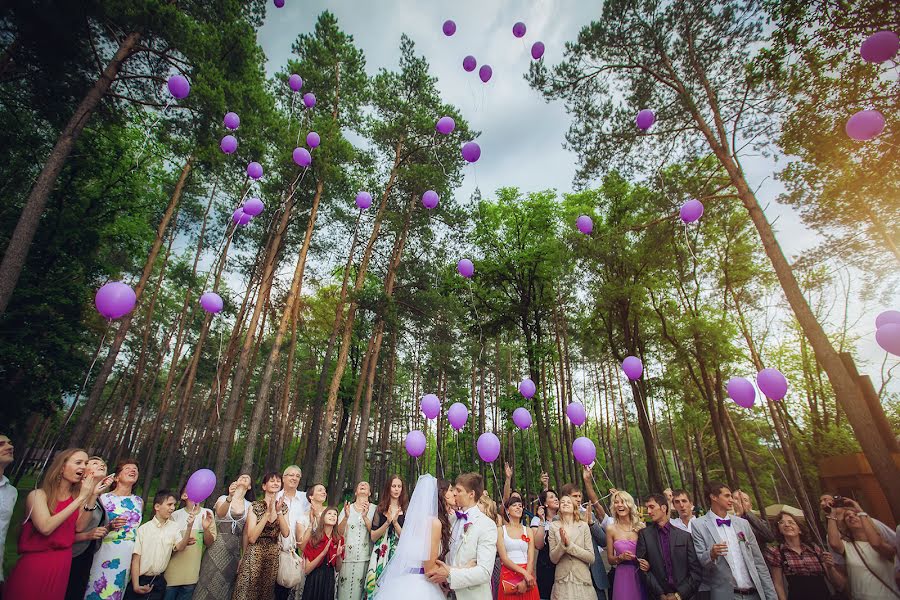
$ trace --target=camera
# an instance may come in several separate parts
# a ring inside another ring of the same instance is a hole
[[[850,506],[850,502],[847,498],[840,496],[833,496],[833,500],[832,507],[838,508]]]

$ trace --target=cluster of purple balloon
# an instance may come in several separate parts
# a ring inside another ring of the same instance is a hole
[[[303,80],[300,75],[295,73],[289,76],[288,81],[289,88],[295,93],[298,93],[301,89],[303,85]],[[316,96],[312,93],[307,93],[301,98],[306,108],[311,109],[316,105]]]
[[[890,353],[895,355],[900,356],[900,311],[894,310],[888,310],[883,312],[876,317],[876,341],[881,348]]]
[[[231,134],[227,134],[220,140],[220,148],[224,154],[231,154],[235,152],[238,146],[238,142],[235,136]],[[240,117],[234,112],[228,112],[224,115],[223,124],[227,129],[232,131],[237,130],[240,124]]]
[[[756,379],[758,388],[765,396],[774,401],[782,400],[787,393],[788,385],[787,380],[779,370],[774,368],[767,368],[758,372]],[[727,382],[726,389],[728,395],[735,403],[744,408],[750,408],[755,404],[756,396],[756,390],[753,385],[748,379],[741,377],[733,377]]]
[[[252,218],[261,214],[264,209],[264,204],[259,198],[253,197],[248,199],[239,207],[233,212],[232,219],[237,226],[243,227],[250,223]],[[259,179],[262,174],[262,167],[257,163],[251,163],[248,167],[248,175],[255,179]],[[258,173],[258,176],[251,175],[251,169],[255,164],[258,170],[253,169],[254,174]]]
[[[408,454],[413,457],[419,457],[424,453],[427,443],[424,433],[418,430],[413,430],[407,434],[404,444]],[[468,409],[463,403],[455,402],[448,408],[447,418],[452,428],[457,431],[461,430],[466,424],[468,417]],[[435,394],[427,394],[420,400],[420,408],[424,415],[430,420],[436,419],[440,412],[440,400]]]
[[[134,309],[136,302],[136,294],[131,287],[122,282],[108,282],[101,287],[97,292],[95,296],[95,305],[99,313],[108,320],[118,319],[128,314]]]
[[[860,46],[860,54],[865,62],[880,64],[893,59],[900,49],[900,38],[894,31],[884,30],[875,33],[868,37]],[[845,125],[845,130],[848,136],[857,141],[868,141],[881,134],[885,127],[885,118],[878,110],[866,109],[853,114]]]

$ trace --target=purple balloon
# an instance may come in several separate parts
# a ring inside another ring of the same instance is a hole
[[[308,108],[313,108],[316,104],[316,98],[314,94],[310,93],[306,93],[303,98],[304,105]]]
[[[525,378],[519,383],[518,390],[522,396],[528,399],[532,398],[536,392],[536,387],[533,381],[529,378]]]
[[[448,116],[444,116],[439,119],[436,124],[435,128],[440,134],[446,135],[452,132],[455,128],[455,123],[453,119]]]
[[[578,229],[582,234],[588,235],[592,232],[593,228],[593,224],[592,220],[588,215],[582,215],[577,218],[576,223]]]
[[[240,207],[234,211],[232,217],[233,221],[239,226],[244,226],[248,224],[251,220],[252,216],[248,214],[243,211],[243,207]]]
[[[860,48],[860,54],[865,61],[873,63],[881,63],[891,59],[895,56],[900,48],[900,38],[894,31],[884,30],[875,33],[868,37],[862,44]]]
[[[171,95],[177,99],[182,99],[188,96],[190,91],[190,85],[187,79],[181,75],[172,75],[167,81],[167,86]]]
[[[491,79],[492,75],[492,68],[488,65],[483,65],[479,70],[479,77],[483,83],[487,83]]]
[[[372,202],[372,198],[369,193],[364,191],[360,191],[357,195],[355,201],[357,206],[360,210],[364,210],[370,207]]]
[[[512,31],[513,35],[517,38],[521,38],[525,35],[526,31],[526,25],[521,22],[516,22],[513,26]]]
[[[238,115],[234,112],[229,112],[224,115],[223,122],[225,127],[230,130],[237,130],[240,124],[240,119]]]
[[[306,139],[307,145],[311,148],[315,148],[319,146],[321,141],[319,134],[313,131],[307,134]]]
[[[285,4],[285,0],[274,0],[274,4],[276,8],[283,8]]]
[[[299,146],[298,148],[295,148],[292,154],[293,161],[298,165],[302,167],[308,167],[311,163],[311,156],[308,150]]]
[[[567,405],[566,412],[567,416],[572,424],[576,426],[580,426],[584,424],[586,420],[586,413],[585,408],[580,402],[573,402]]]
[[[741,407],[749,408],[754,405],[756,397],[756,392],[751,382],[745,378],[741,377],[732,377],[727,384],[727,393],[730,398]]]
[[[122,282],[110,282],[103,285],[97,292],[95,296],[95,305],[99,313],[108,320],[117,319],[129,313],[133,310],[136,303],[136,295],[133,289]]]
[[[216,292],[206,292],[200,296],[200,302],[201,306],[207,313],[217,314],[223,309],[224,303],[222,298]]]
[[[456,402],[451,405],[447,414],[448,420],[453,428],[458,431],[465,426],[468,416],[468,409],[463,403]]]
[[[422,397],[420,405],[422,413],[429,419],[435,419],[440,413],[440,400],[435,394],[427,394]]]
[[[527,430],[532,424],[532,418],[529,411],[523,407],[519,407],[514,410],[512,417],[514,424],[521,430]]]
[[[231,154],[235,152],[237,148],[238,143],[236,138],[231,135],[225,135],[222,139],[220,143],[220,148],[223,152],[227,154]]]
[[[472,277],[474,273],[474,266],[471,260],[464,258],[457,262],[457,270],[460,275],[468,279]]]
[[[857,141],[868,141],[881,134],[885,126],[885,120],[882,114],[876,110],[863,110],[852,115],[846,124],[845,129],[848,136]]]
[[[628,356],[623,361],[622,368],[627,377],[631,380],[637,380],[641,378],[643,367],[642,362],[638,357],[632,356]]]
[[[647,109],[643,109],[636,115],[636,124],[639,129],[643,131],[647,130],[655,123],[656,117],[654,111]]]
[[[876,341],[881,348],[890,353],[895,355],[900,356],[900,324],[894,323],[888,323],[880,327],[876,332]]]
[[[500,442],[496,435],[491,432],[485,432],[478,437],[477,444],[477,448],[479,456],[483,461],[489,463],[495,461],[499,456],[501,447]]]
[[[572,448],[573,454],[580,464],[587,466],[594,462],[596,459],[596,448],[593,442],[588,437],[579,437],[574,440]]]
[[[439,197],[437,193],[432,190],[427,190],[422,196],[421,200],[424,207],[428,209],[434,209],[438,205],[439,201]]]
[[[445,36],[452,36],[456,32],[457,26],[453,20],[446,20],[442,26],[442,30]]]
[[[544,54],[545,50],[545,46],[543,42],[538,41],[533,44],[531,48],[531,55],[534,60],[539,60]]]
[[[894,310],[888,310],[884,311],[877,316],[875,321],[876,329],[880,328],[885,325],[891,323],[895,323],[900,324],[900,311]]]
[[[408,433],[405,439],[405,447],[408,454],[412,457],[419,457],[424,453],[426,446],[426,437],[420,430],[413,430]]]
[[[474,71],[477,65],[477,62],[474,56],[468,54],[463,60],[463,67],[465,71],[470,72]]]
[[[783,399],[787,392],[788,386],[787,380],[779,370],[772,368],[767,368],[760,371],[757,375],[757,384],[759,388],[765,396],[775,401]]]
[[[297,92],[302,88],[303,82],[302,78],[297,74],[292,74],[289,78],[288,82],[289,86],[292,91]]]
[[[213,471],[209,469],[200,469],[191,475],[185,487],[185,493],[190,500],[198,504],[204,502],[212,493],[216,486],[216,477]]]
[[[247,169],[247,174],[251,179],[257,180],[261,178],[263,174],[263,169],[260,163],[253,161],[248,164]]]
[[[244,212],[252,217],[259,215],[264,209],[264,203],[258,198],[253,197],[246,200],[242,208]]]
[[[481,153],[480,146],[474,142],[468,142],[462,146],[461,152],[462,156],[468,163],[473,163],[479,160]]]
[[[704,212],[704,206],[699,200],[691,199],[683,204],[680,209],[680,217],[683,222],[688,223],[692,223],[701,218]]]

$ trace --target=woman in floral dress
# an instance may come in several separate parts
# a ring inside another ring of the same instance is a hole
[[[112,491],[101,496],[100,502],[106,511],[110,530],[94,556],[88,587],[85,593],[85,600],[120,600],[123,596],[128,583],[132,552],[135,544],[136,532],[141,523],[143,508],[143,501],[141,497],[132,493],[140,474],[135,460],[128,459],[118,463],[115,469]]]
[[[380,577],[394,553],[401,534],[404,521],[404,513],[408,504],[408,495],[405,483],[399,475],[393,475],[387,479],[385,487],[381,495],[375,516],[372,522],[370,538],[375,544],[370,559],[365,582],[366,598],[372,597]]]
[[[376,507],[369,502],[370,487],[367,481],[357,483],[355,494],[355,503],[345,504],[341,519],[338,525],[338,532],[345,540],[344,558],[338,582],[337,600],[359,600],[363,594],[372,545],[370,530]]]

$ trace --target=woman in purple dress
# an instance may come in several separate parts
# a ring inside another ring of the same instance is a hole
[[[635,553],[639,530],[646,526],[639,516],[633,497],[628,492],[616,491],[612,496],[612,510],[615,522],[606,528],[608,562],[615,567],[612,596],[616,600],[645,600],[646,596],[641,584],[637,559]]]

